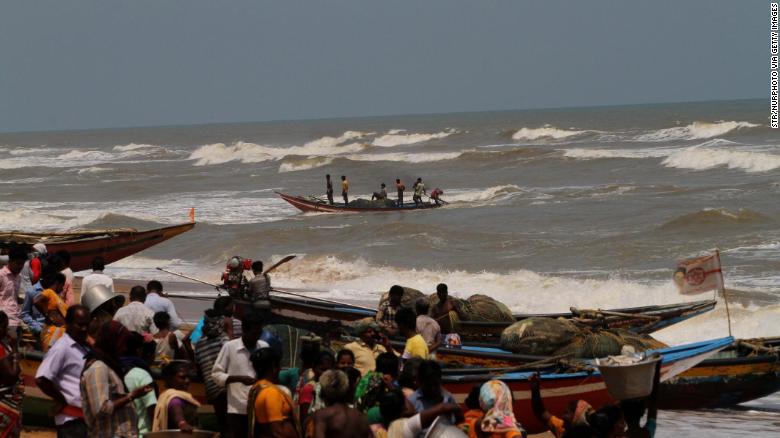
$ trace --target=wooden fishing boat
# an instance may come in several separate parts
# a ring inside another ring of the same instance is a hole
[[[195,226],[195,221],[171,226],[144,231],[139,231],[133,228],[129,228],[48,233],[29,233],[18,231],[0,232],[0,249],[16,244],[25,244],[30,245],[41,242],[45,244],[49,253],[55,253],[61,250],[67,250],[71,255],[71,270],[78,271],[89,269],[92,259],[96,256],[102,256],[108,264],[139,252],[190,230]]]
[[[406,203],[402,206],[374,207],[358,207],[346,205],[343,203],[335,203],[331,206],[327,201],[314,197],[297,196],[276,192],[281,198],[295,207],[304,212],[338,213],[353,212],[380,212],[403,211],[411,211],[436,208],[443,206],[432,202],[425,202],[417,206],[412,202]]]
[[[346,328],[351,323],[365,318],[374,317],[376,312],[373,310],[347,304],[338,304],[325,302],[315,299],[284,297],[275,295],[271,297],[270,316],[272,323],[287,324],[322,334],[328,334],[340,328]],[[592,325],[610,328],[623,328],[639,334],[648,334],[713,309],[716,303],[713,299],[693,302],[658,306],[646,306],[613,310],[612,313],[619,313],[626,316],[608,316],[588,320]],[[502,332],[511,322],[490,322],[460,321],[457,330],[464,340],[485,342],[496,344]],[[514,314],[515,319],[520,320],[529,317],[560,317],[576,319],[581,322],[585,321],[580,312],[537,314]],[[251,303],[242,303],[249,307]]]
[[[596,371],[585,371],[572,373],[562,374],[541,373],[541,394],[548,411],[557,416],[562,416],[570,402],[581,399],[587,401],[596,408],[614,402],[608,392],[602,376]],[[443,384],[453,395],[458,403],[463,403],[474,385],[481,384],[490,379],[499,379],[505,382],[513,392],[513,405],[516,418],[529,433],[539,433],[548,429],[535,418],[531,404],[531,393],[529,380],[534,372],[517,372],[513,373],[474,374],[455,375],[449,374],[443,376]],[[732,343],[734,338],[728,337],[714,340],[657,350],[663,356],[662,363],[661,380],[666,381],[689,369]]]
[[[508,372],[501,370],[491,373],[484,369],[476,372],[450,370],[443,376],[443,384],[454,396],[457,401],[462,404],[473,386],[491,379],[500,379],[507,383],[513,392],[515,413],[519,421],[532,433],[541,432],[545,428],[533,416],[530,404],[530,393],[529,380],[533,372]],[[565,374],[541,373],[542,396],[549,411],[561,416],[571,400],[584,399],[596,407],[612,402],[603,380],[598,371],[590,370]],[[53,419],[49,413],[53,403],[35,384],[35,374],[43,358],[43,353],[38,351],[23,351],[20,365],[25,386],[25,399],[23,407],[25,424],[51,425]],[[732,343],[733,338],[724,338],[658,350],[655,350],[663,356],[662,367],[662,380],[667,380],[692,367],[716,352]],[[217,430],[212,406],[205,403],[205,388],[201,381],[190,384],[190,393],[203,404],[198,411],[201,428]],[[159,387],[165,387],[159,376],[155,376]]]
[[[658,407],[665,409],[692,409],[728,407],[766,396],[780,390],[780,337],[759,340],[737,341],[730,347],[722,351],[712,358],[705,360],[689,370],[662,384]]]

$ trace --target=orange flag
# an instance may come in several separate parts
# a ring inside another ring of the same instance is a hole
[[[189,218],[190,222],[194,223],[195,221],[195,210],[194,208],[190,208],[188,216],[189,216]]]

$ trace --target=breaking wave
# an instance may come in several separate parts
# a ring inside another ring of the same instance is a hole
[[[515,185],[503,185],[490,187],[486,189],[456,189],[446,191],[441,198],[451,203],[464,202],[470,202],[482,204],[493,202],[506,200],[515,196],[527,193],[527,191]]]
[[[546,125],[540,128],[528,128],[524,127],[518,130],[512,135],[512,139],[517,140],[535,140],[545,138],[555,139],[556,140],[580,135],[592,132],[587,130],[582,131],[559,129],[549,125]]]
[[[402,153],[397,153],[358,154],[349,155],[345,158],[355,161],[390,161],[397,162],[420,163],[434,162],[448,160],[456,159],[463,155],[464,152],[451,152],[429,153]]]
[[[660,129],[649,133],[637,136],[634,141],[647,142],[661,142],[679,140],[687,140],[706,139],[715,137],[726,134],[732,131],[740,129],[757,127],[761,125],[743,121],[701,122],[697,121],[686,126]]]
[[[280,160],[288,156],[329,156],[357,152],[364,149],[368,146],[360,143],[353,143],[341,146],[323,142],[319,139],[301,146],[279,147],[274,147],[239,141],[231,145],[220,143],[201,146],[190,154],[188,160],[195,160],[194,166],[201,166],[222,164],[233,161],[238,161],[242,163],[255,163]]]
[[[780,168],[780,155],[754,151],[743,151],[697,147],[691,147],[671,153],[662,163],[668,167],[698,170],[704,170],[724,166],[730,169],[738,169],[750,172],[765,172]]]
[[[653,158],[660,158],[668,156],[671,150],[662,148],[644,149],[597,149],[573,148],[563,150],[563,156],[567,158],[581,159],[585,160],[594,159],[601,159],[624,158],[632,159]]]
[[[386,134],[375,138],[372,143],[374,146],[385,147],[393,147],[414,144],[447,137],[458,133],[458,131],[451,129],[435,133],[428,134],[424,133],[407,133],[403,130],[396,130],[391,130]]]

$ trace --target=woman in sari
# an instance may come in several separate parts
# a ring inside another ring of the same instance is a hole
[[[512,393],[508,386],[500,380],[491,380],[483,384],[479,392],[479,405],[484,414],[480,417],[473,416],[467,420],[467,427],[460,426],[464,430],[468,430],[468,438],[480,438],[484,437],[497,438],[523,438],[527,435],[514,416],[512,402]]]
[[[197,424],[197,411],[200,404],[189,392],[189,364],[185,362],[170,362],[163,368],[162,373],[168,389],[159,396],[155,410],[152,431],[156,431],[177,429],[188,433],[192,432]]]
[[[20,378],[21,370],[19,364],[18,355],[14,353],[8,341],[8,329],[9,321],[6,312],[0,311],[0,438],[16,438],[20,436],[21,428],[21,408],[24,392],[23,382]]]
[[[34,304],[44,316],[45,320],[41,336],[41,340],[43,351],[47,352],[53,345],[65,332],[65,322],[64,318],[67,311],[68,306],[60,295],[66,280],[65,275],[61,273],[47,268],[44,272],[40,281],[41,285],[44,289],[34,300]]]

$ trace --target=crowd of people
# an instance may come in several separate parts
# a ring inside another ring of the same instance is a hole
[[[418,177],[412,186],[413,194],[412,199],[416,207],[423,205],[423,196],[427,196],[438,205],[443,201],[439,198],[444,192],[438,188],[433,190],[428,194],[426,187],[421,178]],[[395,206],[400,207],[404,207],[404,195],[407,187],[397,177],[395,184],[397,195]],[[380,184],[380,189],[372,194],[371,201],[384,201],[389,199],[385,182]],[[342,174],[341,179],[342,198],[345,206],[349,205],[349,192],[350,186],[346,176]],[[333,196],[334,192],[333,184],[330,174],[326,174],[326,194],[329,205],[334,205],[334,200]]]
[[[205,311],[195,330],[187,334],[181,330],[183,322],[158,280],[131,288],[127,305],[93,309],[74,302],[72,273],[68,277],[68,253],[47,257],[42,247],[33,252],[11,251],[8,264],[0,270],[0,424],[4,429],[0,436],[18,436],[24,390],[20,366],[19,342],[22,329],[39,332],[37,347],[46,353],[34,377],[37,387],[54,401],[54,416],[58,437],[137,437],[152,431],[177,429],[187,433],[199,428],[198,410],[203,402],[212,406],[222,437],[372,437],[410,438],[419,436],[436,421],[456,427],[467,437],[513,438],[526,435],[514,415],[512,390],[501,380],[490,380],[474,388],[462,409],[442,383],[442,370],[435,353],[444,344],[458,342],[451,320],[460,310],[443,283],[437,286],[437,302],[432,307],[425,298],[415,303],[414,309],[402,306],[404,288],[393,285],[374,320],[365,320],[354,330],[358,338],[333,351],[317,343],[304,343],[299,355],[300,367],[281,368],[285,348],[279,338],[265,328],[263,315],[248,308],[238,319],[232,297],[220,297]],[[533,412],[558,437],[653,436],[655,412],[651,410],[645,428],[638,427],[645,405],[608,406],[595,412],[585,401],[576,402],[560,419],[546,411],[537,380],[532,385]],[[97,257],[82,284],[113,290],[113,280],[104,273],[104,261]],[[25,270],[31,273],[22,311],[16,299]],[[193,377],[203,381],[206,399],[194,397],[189,388]],[[406,341],[403,350],[394,349],[387,336],[402,336]],[[157,387],[155,369],[160,370],[164,386]]]

